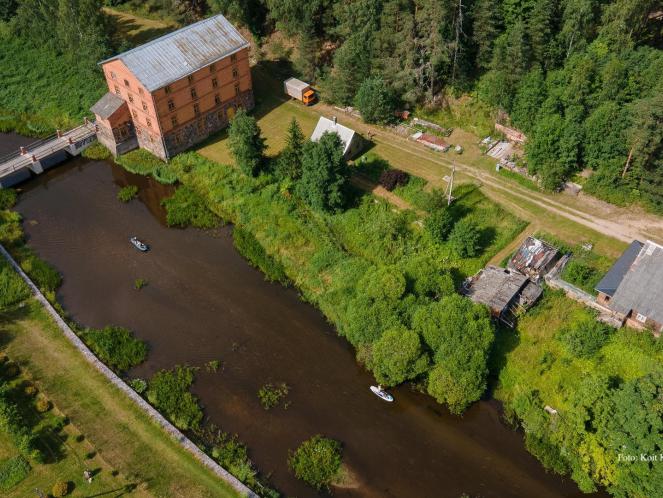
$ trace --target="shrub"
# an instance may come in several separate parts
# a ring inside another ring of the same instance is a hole
[[[24,393],[28,396],[32,397],[36,395],[38,391],[37,388],[33,385],[28,385],[24,387]]]
[[[138,192],[138,187],[134,185],[129,185],[120,189],[117,195],[118,200],[122,202],[126,203],[132,200],[137,196]]]
[[[134,287],[136,290],[140,290],[146,286],[147,285],[147,281],[145,279],[139,278],[134,280]]]
[[[28,249],[20,258],[20,265],[24,271],[28,274],[35,284],[43,291],[54,291],[61,285],[62,278],[59,272],[51,265],[36,255],[33,251]]]
[[[599,350],[609,340],[612,330],[608,325],[598,322],[593,316],[588,316],[577,320],[568,326],[561,329],[557,335],[557,339],[574,355],[580,357],[587,357],[591,356]]]
[[[478,255],[480,247],[480,231],[476,224],[472,221],[467,219],[462,219],[454,225],[454,227],[449,237],[449,243],[459,257],[473,257]]]
[[[20,370],[17,364],[13,362],[9,362],[4,365],[4,366],[2,370],[3,377],[10,379],[16,377],[20,372]]]
[[[0,210],[10,209],[15,205],[17,198],[17,194],[15,190],[6,188],[2,188],[0,191]]]
[[[146,150],[141,148],[122,155],[116,158],[115,162],[130,172],[142,175],[148,175],[154,173],[158,166],[162,166],[164,162]]]
[[[408,174],[400,170],[396,169],[389,169],[381,173],[379,180],[379,184],[389,191],[393,191],[396,187],[401,186],[407,184],[409,178]]]
[[[8,459],[0,463],[0,490],[7,491],[19,483],[26,478],[30,470],[30,466],[27,460],[23,456],[19,455]]]
[[[148,385],[146,381],[144,379],[140,378],[134,378],[136,379],[131,379],[129,382],[130,387],[139,394],[143,394],[147,389]]]
[[[255,487],[256,481],[256,472],[249,458],[246,447],[238,440],[236,436],[231,436],[220,431],[215,431],[209,442],[211,446],[211,455],[221,466],[225,468],[241,481]]]
[[[276,406],[289,392],[289,387],[286,383],[281,383],[276,385],[271,384],[267,384],[261,387],[258,392],[258,396],[261,404],[266,411]]]
[[[600,276],[596,269],[582,262],[571,259],[565,267],[562,273],[562,278],[575,285],[586,290],[589,284],[593,288],[593,284],[598,283],[598,277]]]
[[[265,141],[261,135],[261,131],[254,117],[248,115],[244,110],[239,110],[232,120],[228,131],[229,145],[230,150],[239,168],[248,176],[255,176],[263,167],[265,163],[264,152],[266,148]]]
[[[36,400],[35,406],[36,410],[40,413],[44,413],[50,410],[51,409],[51,405],[50,401],[43,397],[41,397]]]
[[[88,147],[82,152],[82,156],[88,159],[95,160],[105,160],[111,158],[111,152],[103,145],[100,142],[96,142]]]
[[[390,89],[381,77],[365,79],[361,84],[354,99],[354,104],[359,110],[364,121],[368,123],[386,123],[394,119],[395,101],[394,97]]]
[[[64,481],[58,481],[53,485],[51,493],[54,498],[60,498],[66,496],[69,492],[69,483]]]
[[[302,480],[313,487],[318,490],[324,489],[328,489],[332,481],[339,471],[341,466],[341,444],[333,439],[325,438],[320,435],[317,435],[302,443],[296,451],[291,453],[288,462],[290,468],[298,479]]]
[[[149,382],[147,397],[151,404],[163,413],[180,429],[197,429],[200,425],[203,415],[197,399],[189,390],[194,380],[194,371],[191,367],[177,366],[172,370],[162,370],[156,373]]]
[[[206,205],[205,200],[192,189],[186,186],[181,186],[175,191],[174,195],[162,201],[162,205],[166,208],[167,214],[166,219],[168,226],[176,226],[183,227],[192,226],[203,229],[208,229],[216,227],[219,223],[219,219],[214,213],[210,211]]]
[[[160,183],[170,185],[176,183],[178,179],[176,172],[170,167],[166,164],[161,164],[155,168],[152,174],[155,179]]]
[[[427,231],[435,242],[441,242],[446,241],[454,226],[454,220],[450,213],[447,209],[438,209],[425,218],[424,224]]]
[[[1,243],[7,246],[17,245],[23,241],[24,235],[21,225],[21,216],[16,211],[0,210],[0,243]]]
[[[241,255],[247,259],[251,264],[261,270],[269,281],[277,281],[287,286],[288,280],[282,265],[268,254],[252,233],[240,226],[235,226],[233,230],[233,242],[235,247]]]
[[[108,326],[101,329],[85,329],[80,335],[86,343],[99,358],[103,362],[115,370],[122,372],[143,362],[147,356],[148,348],[146,343],[135,338],[130,330],[122,327]]]
[[[7,308],[20,302],[26,299],[30,296],[30,291],[25,283],[3,258],[0,262],[0,309]]]

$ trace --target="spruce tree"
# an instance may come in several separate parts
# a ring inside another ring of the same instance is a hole
[[[230,150],[239,168],[246,174],[250,176],[256,176],[264,166],[265,162],[264,152],[266,147],[260,130],[255,119],[247,114],[244,110],[239,110],[230,124],[229,133],[229,144]]]

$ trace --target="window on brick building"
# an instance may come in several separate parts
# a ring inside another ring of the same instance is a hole
[[[215,97],[215,103],[216,105],[220,105],[222,102],[221,98],[219,94],[216,94]]]
[[[177,117],[178,116],[175,115],[171,116],[171,121],[172,127],[176,127],[178,124]]]
[[[152,123],[150,119],[148,117],[146,120],[146,123],[148,127],[152,127]]]
[[[190,90],[190,93],[193,100],[194,98],[194,100],[198,98],[196,89],[194,88],[196,87],[192,87]]]
[[[213,88],[217,88],[218,86],[218,82],[217,78],[212,78],[212,84]]]
[[[119,87],[116,84],[114,87],[114,90],[117,95],[121,95]]]
[[[111,78],[115,80],[117,77],[115,72],[112,71],[110,72]]]
[[[164,90],[166,94],[170,94],[171,92],[171,88],[169,85],[165,87]]]
[[[187,79],[189,84],[193,83],[194,79],[194,78],[193,74],[189,74],[191,75],[188,75]]]
[[[216,65],[217,64],[213,63],[209,66],[210,72],[210,73],[214,73],[216,70]]]
[[[128,98],[130,103],[133,103],[134,101],[133,96],[129,95]]]
[[[198,103],[195,103],[193,107],[195,115],[199,115],[200,113],[200,107]]]
[[[168,110],[171,111],[175,110],[175,104],[173,100],[171,99],[169,99],[167,105],[168,103]]]
[[[131,86],[130,85],[128,80],[124,79],[124,85],[127,87]]]
[[[233,67],[232,71],[232,75],[233,79],[237,79],[239,76],[238,69],[235,67]]]
[[[239,96],[241,92],[240,86],[239,84],[235,84],[235,92],[237,96]]]
[[[143,100],[142,105],[142,109],[145,111],[147,111],[147,105]]]
[[[138,87],[140,88],[138,88],[139,94],[143,95],[144,91],[143,92],[143,88]]]
[[[136,110],[132,110],[132,114],[133,118],[137,118],[138,117],[137,114]]]
[[[235,63],[237,59],[237,55],[235,54],[231,54],[230,58],[231,62]]]

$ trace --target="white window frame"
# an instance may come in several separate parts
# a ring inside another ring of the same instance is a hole
[[[646,323],[647,319],[647,317],[639,313],[637,313],[635,318],[638,322],[642,323]]]

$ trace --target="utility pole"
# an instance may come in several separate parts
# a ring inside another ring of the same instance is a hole
[[[455,160],[454,158],[453,162],[451,175],[448,182],[447,187],[445,191],[445,195],[447,196],[447,205],[449,206],[453,200],[452,193],[456,166],[455,168]]]

